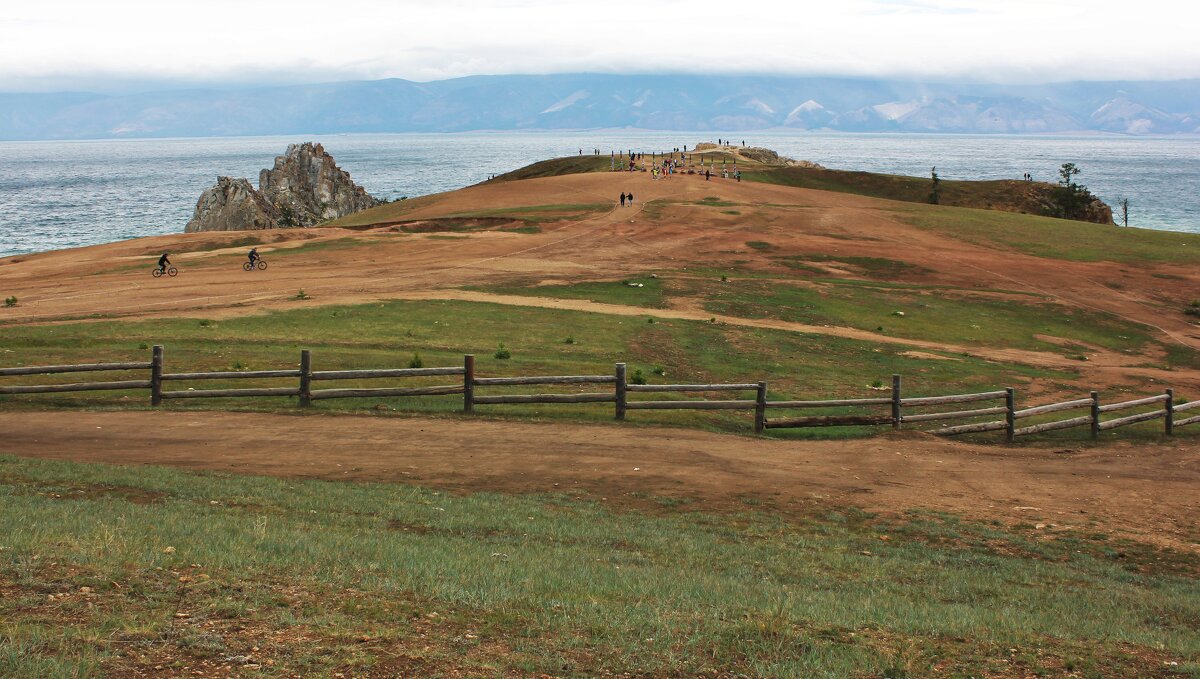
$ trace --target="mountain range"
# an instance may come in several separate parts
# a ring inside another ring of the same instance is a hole
[[[1041,134],[1091,131],[1137,135],[1200,133],[1200,80],[1101,82],[1071,82],[1031,85],[961,84],[823,77],[562,74],[478,76],[422,83],[396,79],[266,87],[175,90],[113,95],[90,93],[0,93],[0,140],[139,138],[388,132],[456,132],[476,130],[544,130],[630,128],[689,131],[734,131],[778,128],[864,132]]]

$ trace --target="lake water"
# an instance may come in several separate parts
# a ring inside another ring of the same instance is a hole
[[[384,198],[413,197],[462,187],[539,160],[600,148],[605,156],[613,149],[660,150],[716,140],[720,133],[607,130],[583,132],[355,135],[0,143],[0,256],[94,244],[145,236],[182,232],[200,194],[220,175],[249,178],[257,186],[258,173],[294,142],[317,140],[369,193]],[[935,164],[942,179],[1020,178],[1027,171],[1036,179],[1053,181],[1062,162],[1075,162],[1084,172],[1077,179],[1112,206],[1120,196],[1131,199],[1131,226],[1200,233],[1200,137],[1159,138],[787,133],[732,133],[734,141],[773,149],[786,156],[813,161],[832,168],[926,176]]]

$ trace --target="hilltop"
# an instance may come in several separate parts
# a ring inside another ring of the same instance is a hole
[[[782,157],[770,149],[701,143],[690,155],[693,169],[711,168],[715,172],[736,166],[742,170],[744,180],[804,188],[847,193],[907,202],[930,203],[934,188],[932,178],[830,169],[814,163]],[[938,188],[938,205],[975,208],[1070,219],[1105,224],[1113,224],[1112,209],[1096,197],[1088,195],[1082,205],[1069,207],[1063,205],[1060,185],[1042,182],[1009,180],[940,180]],[[513,181],[582,173],[611,171],[617,162],[606,156],[569,156],[538,162],[495,177],[489,181]],[[655,158],[638,161],[639,167],[655,162]]]

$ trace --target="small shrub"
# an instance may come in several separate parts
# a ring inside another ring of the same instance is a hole
[[[235,360],[232,366],[232,370],[237,371],[244,371],[248,369],[248,366],[244,364],[239,360]]]
[[[420,353],[414,353],[408,364],[408,368],[423,368],[424,366],[423,361],[419,354]]]
[[[1184,309],[1184,313],[1188,315],[1200,316],[1200,300],[1195,300],[1190,303],[1190,305]],[[12,298],[14,301],[15,303],[15,298]]]
[[[709,321],[711,324],[715,324],[717,321],[715,317],[713,317],[709,319]]]
[[[722,275],[719,279],[723,282],[728,282],[728,276],[726,275]]]
[[[749,247],[756,250],[764,251],[773,249],[774,246],[770,243],[765,241],[749,241],[745,243]]]
[[[297,300],[305,300],[310,299],[310,296],[306,294],[304,290],[300,289],[294,298]]]
[[[569,345],[575,343],[575,338],[572,336],[574,335],[570,335],[565,338],[564,343]]]
[[[141,350],[146,350],[150,348],[148,344],[143,342],[138,345],[138,349]]]
[[[511,358],[511,352],[506,348],[502,342],[500,342],[496,351],[493,356],[497,359],[504,360]]]
[[[18,302],[18,298],[15,296],[10,296],[5,299],[5,307],[13,307],[17,306]]]
[[[883,384],[881,380],[875,380],[871,383],[870,387],[878,389],[883,387]]]
[[[633,374],[630,379],[630,383],[640,385],[646,384],[646,379],[641,369],[635,369]]]
[[[661,366],[656,366],[652,369],[652,373],[658,376],[665,376],[665,369]]]
[[[212,320],[208,319],[203,319],[199,321],[200,328],[201,327],[209,327],[213,324]]]
[[[655,319],[652,317],[651,317],[647,319],[647,323],[649,324],[653,324],[655,323]]]

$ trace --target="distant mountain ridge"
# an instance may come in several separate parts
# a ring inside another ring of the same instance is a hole
[[[108,95],[84,93],[0,94],[0,140],[186,137],[385,132],[453,132],[488,130],[632,128],[689,131],[734,131],[782,128],[863,132],[974,133],[1059,133],[1092,131],[1138,135],[1200,133],[1200,80],[1153,82],[1073,82],[1037,85],[948,84],[890,80],[745,76],[567,74],[479,76],[423,83],[396,79],[241,89],[211,89]]]

